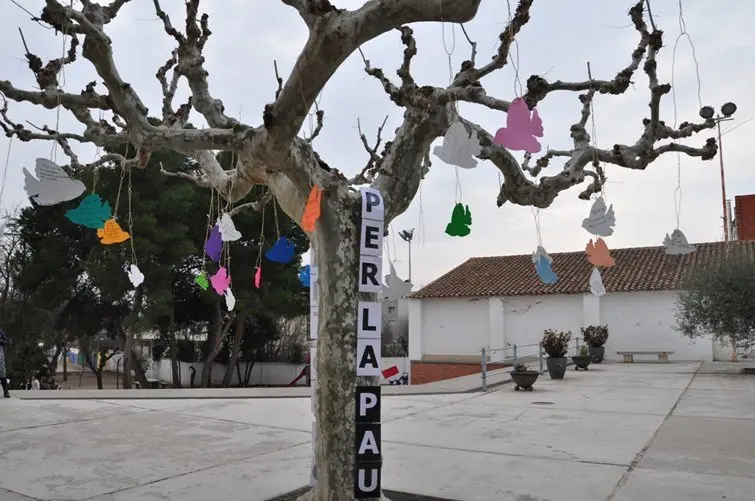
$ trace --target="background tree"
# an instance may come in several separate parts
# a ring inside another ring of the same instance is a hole
[[[755,256],[739,248],[736,244],[732,244],[730,251],[722,258],[692,270],[684,280],[683,291],[678,295],[676,316],[679,330],[686,336],[694,338],[712,335],[717,342],[731,346],[733,350],[732,356],[734,360],[738,351],[747,352],[755,346]]]
[[[104,147],[134,141],[141,154],[131,159],[109,155],[128,167],[144,167],[152,151],[179,151],[196,159],[199,169],[171,174],[217,190],[228,201],[239,201],[257,185],[267,185],[285,212],[298,221],[313,185],[323,188],[321,214],[315,231],[309,234],[319,271],[320,302],[319,309],[317,424],[317,486],[303,498],[348,500],[353,498],[354,391],[356,384],[378,384],[378,378],[355,378],[357,300],[374,300],[376,295],[356,294],[361,200],[353,185],[370,184],[382,192],[386,203],[385,224],[407,209],[430,166],[429,147],[457,120],[480,144],[479,160],[490,160],[504,177],[496,201],[545,208],[563,191],[592,179],[580,196],[586,200],[606,182],[601,163],[642,170],[664,153],[677,152],[710,160],[718,150],[712,137],[700,149],[674,142],[715,126],[715,120],[682,124],[676,130],[660,120],[660,102],[671,86],[658,81],[656,55],[662,47],[662,32],[644,18],[644,0],[637,1],[628,13],[640,40],[614,78],[567,82],[534,75],[528,78],[524,101],[532,108],[554,91],[578,92],[577,121],[563,131],[574,140],[570,150],[548,150],[531,166],[529,154],[521,165],[507,149],[494,144],[490,133],[460,116],[455,102],[463,101],[507,113],[511,102],[488,95],[481,80],[506,64],[513,39],[530,19],[531,0],[519,0],[515,15],[501,33],[499,48],[491,61],[478,65],[475,45],[448,87],[417,84],[410,69],[418,48],[409,23],[422,22],[464,23],[474,18],[482,0],[402,0],[387,2],[371,0],[354,10],[338,9],[327,0],[281,0],[296,10],[309,30],[309,37],[288,77],[257,117],[262,123],[253,127],[229,116],[211,91],[202,53],[210,35],[208,15],[199,15],[199,0],[187,0],[185,34],[175,28],[157,0],[153,4],[167,34],[175,40],[177,48],[157,74],[164,94],[160,126],[149,122],[146,107],[132,86],[121,79],[106,29],[127,2],[116,0],[105,6],[86,0],[75,10],[58,0],[48,0],[39,19],[73,39],[67,56],[42,65],[37,56],[27,55],[40,90],[23,90],[0,80],[0,91],[12,100],[68,109],[81,122],[84,133],[34,132],[6,119],[5,132],[25,140],[54,140],[67,147],[70,141],[91,142]],[[405,47],[397,84],[365,60],[365,72],[378,80],[392,102],[404,109],[404,121],[380,153],[369,146],[369,164],[350,179],[328,165],[314,150],[312,143],[323,124],[324,111],[317,112],[317,128],[307,140],[296,137],[312,105],[338,67],[364,43],[397,29]],[[634,141],[604,149],[592,145],[586,127],[594,94],[620,94],[626,91],[640,65],[649,79],[649,118],[643,119],[641,134]],[[82,40],[82,54],[93,66],[105,89],[103,94],[93,82],[80,94],[60,90],[59,68],[75,61]],[[176,85],[184,79],[192,93],[187,103],[173,107]],[[224,169],[212,151],[217,149],[237,154],[233,169]],[[205,119],[209,127],[201,130],[184,128],[193,109]],[[557,174],[536,177],[555,158],[567,159]],[[94,120],[92,110],[113,111],[112,123]]]

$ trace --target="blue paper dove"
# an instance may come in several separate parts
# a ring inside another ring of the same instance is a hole
[[[552,269],[552,258],[550,257],[542,246],[538,246],[537,250],[533,255],[532,260],[535,265],[536,272],[543,283],[547,285],[551,285],[557,282],[558,278],[554,271]]]
[[[82,200],[76,208],[67,211],[65,215],[73,223],[93,229],[100,229],[104,227],[105,221],[111,218],[112,212],[111,207],[108,201],[103,202],[98,194],[90,194]]]
[[[295,249],[294,244],[284,237],[280,237],[270,249],[266,252],[265,256],[268,260],[285,264],[290,262],[294,259]]]
[[[299,280],[304,287],[310,287],[310,265],[305,265],[300,271],[298,275]]]

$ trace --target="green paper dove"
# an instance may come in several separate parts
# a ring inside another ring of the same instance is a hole
[[[458,202],[454,207],[452,214],[450,223],[447,226],[445,231],[448,235],[462,237],[469,235],[471,230],[470,227],[472,223],[470,208]]]
[[[206,275],[203,271],[202,273],[195,277],[195,282],[202,290],[207,291],[209,287],[209,283]]]

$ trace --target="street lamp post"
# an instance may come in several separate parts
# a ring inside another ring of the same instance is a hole
[[[399,232],[399,236],[408,243],[409,248],[408,261],[408,281],[411,282],[411,243],[413,238],[414,228],[407,230],[403,230]]]
[[[719,114],[716,114],[713,107],[707,106],[702,107],[699,112],[700,116],[706,120],[714,119],[717,126],[720,170],[724,229],[724,241],[729,242],[730,224],[728,215],[725,182],[725,173],[723,155],[722,136],[720,123],[724,121],[732,120],[732,115],[737,111],[737,106],[732,102],[727,102],[721,108]]]

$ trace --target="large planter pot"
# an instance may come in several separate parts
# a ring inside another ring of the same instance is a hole
[[[563,379],[566,371],[568,360],[566,357],[549,357],[546,359],[547,367],[551,379]]]
[[[540,373],[537,371],[512,371],[510,373],[511,377],[515,384],[515,390],[518,391],[521,389],[527,391],[532,391],[532,387],[538,378]]]
[[[584,370],[588,370],[588,367],[592,361],[591,356],[571,356],[572,360],[575,366],[575,370],[583,369]]]
[[[589,346],[589,353],[593,363],[599,364],[603,361],[605,350],[605,346],[594,347],[596,346]]]

